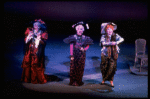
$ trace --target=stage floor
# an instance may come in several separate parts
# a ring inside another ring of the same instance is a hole
[[[86,59],[83,79],[84,85],[82,86],[77,87],[73,86],[69,86],[69,74],[70,68],[69,49],[69,45],[64,43],[61,39],[57,40],[56,38],[55,40],[49,39],[47,43],[45,50],[45,74],[49,75],[52,77],[57,78],[52,81],[50,81],[45,84],[36,84],[26,83],[20,82],[22,70],[21,65],[23,58],[23,47],[24,43],[23,38],[19,38],[17,39],[7,43],[5,43],[4,58],[4,84],[3,95],[6,96],[41,96],[45,95],[49,96],[78,97],[98,97],[129,98],[137,98],[141,97],[144,98],[148,97],[148,76],[142,76],[131,74],[128,66],[133,65],[135,52],[135,45],[130,43],[125,43],[125,42],[120,45],[120,49],[119,57],[117,63],[117,71],[114,78],[114,83],[115,87],[113,88],[109,86],[109,82],[108,81],[106,85],[100,85],[101,81],[102,81],[102,77],[100,69],[100,65],[101,57],[100,58],[101,48],[98,42],[94,42],[94,45],[91,45],[89,49],[87,50],[86,55]]]

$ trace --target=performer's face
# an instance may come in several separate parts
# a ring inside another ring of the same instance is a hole
[[[34,25],[33,25],[35,29],[39,29],[40,27],[40,23],[39,22],[35,22]]]
[[[110,28],[106,29],[106,31],[107,35],[111,36],[113,32],[114,31]]]
[[[76,30],[78,35],[82,35],[84,31],[84,27],[82,25],[78,25],[77,27],[76,25]]]

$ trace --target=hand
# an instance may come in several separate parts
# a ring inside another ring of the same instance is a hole
[[[29,42],[33,37],[33,32],[30,32],[27,37],[25,43]]]
[[[37,39],[40,40],[41,39],[41,35],[37,35]]]
[[[33,34],[34,35],[32,31],[29,33],[29,38],[33,38]]]
[[[85,51],[85,50],[82,46],[80,49],[81,51]]]
[[[113,41],[112,40],[111,45],[117,45],[117,43]]]
[[[74,60],[74,57],[72,55],[71,60]]]

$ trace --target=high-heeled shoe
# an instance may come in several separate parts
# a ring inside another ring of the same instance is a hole
[[[111,87],[114,87],[114,84],[110,84]]]
[[[101,82],[101,85],[104,85],[105,83],[106,82]]]
[[[110,81],[110,86],[113,87],[114,87],[113,81]]]

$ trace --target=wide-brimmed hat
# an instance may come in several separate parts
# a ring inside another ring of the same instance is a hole
[[[115,28],[112,30],[116,30],[117,29],[117,25],[115,23],[111,22],[106,22],[108,23],[102,23],[101,26],[101,34],[105,34],[105,32],[106,34],[105,29],[107,25],[111,25]]]
[[[89,29],[89,27],[88,23],[86,23],[82,21],[81,21],[77,23],[72,25],[72,28],[76,29],[74,28],[79,25],[83,25],[85,29]]]

